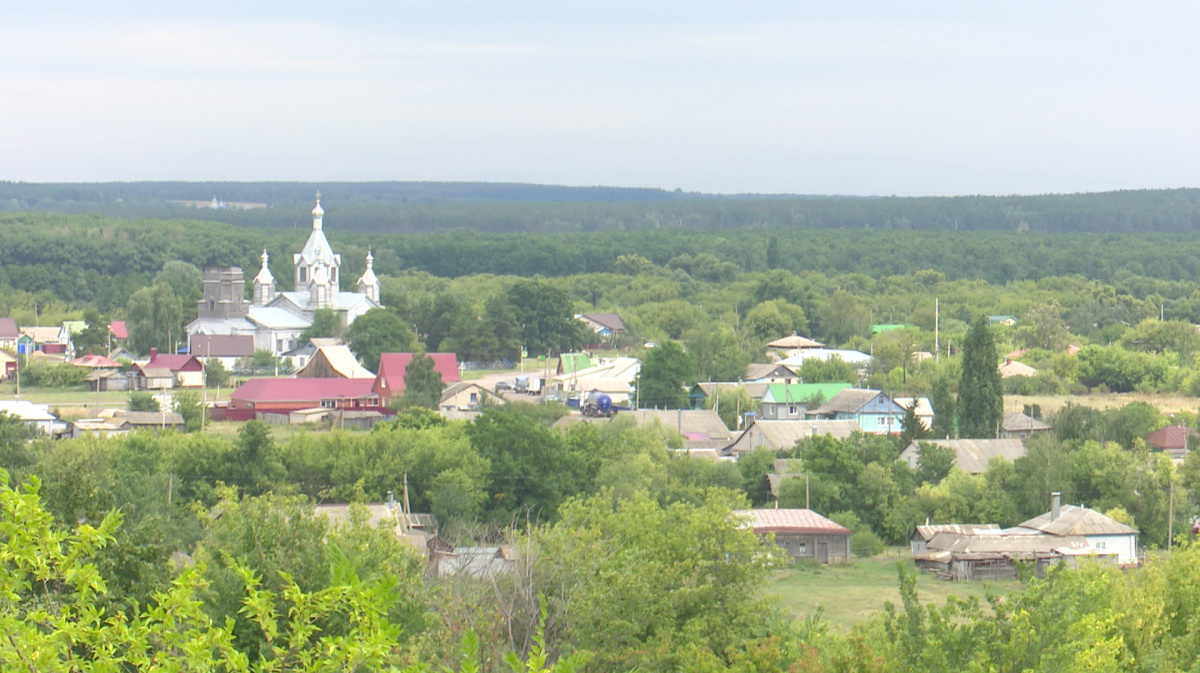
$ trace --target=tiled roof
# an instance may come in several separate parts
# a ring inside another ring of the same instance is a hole
[[[355,399],[369,397],[372,393],[374,379],[314,378],[297,378],[281,379],[264,378],[248,380],[231,395],[231,399],[249,402],[285,402],[310,403],[316,407],[321,400],[336,399]]]
[[[840,534],[850,535],[851,531],[832,521],[808,509],[754,509],[735,511],[735,515],[746,516],[755,533],[795,533]]]
[[[1189,435],[1194,435],[1198,432],[1191,427],[1174,425],[1165,427],[1150,433],[1145,438],[1148,445],[1152,448],[1161,450],[1172,449],[1186,449]]]

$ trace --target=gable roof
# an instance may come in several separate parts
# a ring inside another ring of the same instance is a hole
[[[826,403],[843,391],[850,388],[852,384],[848,383],[801,383],[791,384],[773,383],[768,384],[762,398],[762,402],[769,403],[779,403],[804,402],[813,398],[819,393]]]
[[[617,313],[584,313],[576,317],[585,319],[602,327],[613,333],[624,332],[626,328],[621,319]]]
[[[734,511],[735,515],[748,518],[749,524],[757,534],[773,532],[780,533],[843,534],[850,535],[851,531],[809,509],[753,509]]]
[[[144,370],[153,369],[164,369],[174,372],[178,372],[182,370],[194,361],[202,371],[203,366],[198,359],[191,355],[183,354],[170,354],[156,353],[140,368]]]
[[[1031,529],[1058,536],[1079,535],[1117,535],[1138,534],[1137,530],[1091,509],[1070,505],[1062,505],[1057,519],[1051,520],[1052,511],[1019,524],[1019,527]]]
[[[381,355],[378,375],[376,380],[381,388],[385,387],[395,394],[403,392],[406,386],[404,379],[407,367],[414,357],[414,353],[385,353]],[[428,353],[424,354],[434,360],[434,370],[442,375],[443,384],[453,383],[461,380],[456,353]]]
[[[1039,371],[1035,368],[1015,360],[1008,359],[997,367],[1000,374],[1001,378],[1008,378],[1020,376],[1035,377]]]
[[[121,364],[103,356],[89,354],[73,360],[72,364],[80,367],[97,368],[104,368],[117,369],[121,368]]]
[[[195,334],[190,337],[189,352],[197,357],[252,357],[254,353],[254,335],[221,335]]]
[[[931,444],[953,449],[956,455],[955,464],[960,470],[972,474],[981,474],[987,470],[990,460],[994,457],[1001,457],[1012,462],[1026,454],[1026,447],[1020,439],[927,439],[913,442],[901,452],[900,458],[914,466],[919,455],[920,444]]]
[[[830,436],[836,439],[845,439],[857,432],[861,432],[861,427],[857,421],[845,420],[765,420],[759,419],[746,429],[731,448],[738,453],[749,451],[754,443],[748,444],[742,442],[742,436],[757,434],[761,436],[766,446],[778,451],[793,448],[798,441],[810,439],[815,436]]]
[[[825,344],[794,334],[772,341],[766,345],[771,348],[784,349],[795,349],[822,348]]]
[[[1005,412],[1003,418],[1002,427],[1006,432],[1037,431],[1049,430],[1051,426],[1040,420],[1031,417],[1021,412]]]
[[[352,399],[364,398],[373,394],[374,379],[312,378],[292,378],[286,379],[261,378],[248,380],[230,395],[231,400],[250,402],[281,402],[312,403],[315,407],[322,400],[347,398]]]
[[[705,438],[715,440],[729,440],[732,436],[731,432],[725,425],[716,412],[712,410],[670,410],[639,409],[617,414],[622,418],[632,417],[639,426],[659,422],[665,428],[672,429],[694,441]]]
[[[927,524],[916,526],[911,538],[919,538],[927,542],[940,533],[948,533],[970,535],[983,531],[997,531],[1001,528],[996,524]]]
[[[785,365],[774,363],[751,363],[747,368],[744,381],[758,381],[762,379],[779,377],[788,378],[796,378],[796,373]]]
[[[807,359],[830,360],[836,357],[851,365],[866,365],[873,356],[859,351],[844,349],[832,349],[831,348],[807,348],[799,350],[796,355],[784,359],[780,362],[790,367],[801,366]]]
[[[318,363],[322,361],[326,362],[331,370],[344,378],[367,379],[374,379],[376,375],[368,370],[360,364],[348,346],[344,345],[319,346],[302,370],[297,373],[297,377],[305,377],[305,371],[317,368]]]
[[[52,343],[60,343],[60,327],[36,327],[22,327],[19,329],[20,333],[25,335],[32,339],[35,343],[41,344]]]
[[[847,387],[836,394],[818,408],[811,413],[818,415],[837,413],[856,413],[879,396],[884,396],[893,407],[899,408],[898,404],[881,391],[868,389],[856,389]],[[898,413],[903,413],[904,409],[900,408]]]
[[[20,335],[15,319],[10,317],[0,318],[0,340],[10,340],[17,339]]]
[[[119,321],[112,321],[109,326],[109,330],[113,337],[117,339],[124,339],[128,338],[127,321],[121,320]]]

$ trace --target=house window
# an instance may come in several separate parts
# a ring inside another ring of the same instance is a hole
[[[789,416],[790,415],[796,415],[797,413],[797,409],[796,405],[790,405],[788,409]]]
[[[330,399],[325,399],[321,401],[321,408],[327,408],[331,409],[336,408],[336,400]]]
[[[1097,549],[1106,549],[1106,543],[1103,541],[1096,541],[1095,545]]]
[[[478,402],[478,398],[477,393],[473,392],[469,394],[469,399],[471,403],[476,403]]]
[[[372,396],[367,398],[367,406],[379,406],[379,398],[376,396]]]

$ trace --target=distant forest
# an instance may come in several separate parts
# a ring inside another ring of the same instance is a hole
[[[848,229],[882,231],[994,231],[1048,233],[1188,233],[1200,231],[1200,189],[1143,190],[1061,195],[931,197],[868,197],[772,195],[708,195],[675,190],[489,183],[383,182],[358,183],[228,182],[29,183],[0,182],[0,211],[99,215],[129,219],[184,219],[223,222],[244,227],[291,229],[307,228],[313,193],[321,190],[330,227],[336,231],[371,233],[436,233],[462,229],[499,233],[570,233],[672,230],[727,231],[750,229]],[[221,201],[264,203],[266,208],[249,210],[194,208],[172,201],[207,201],[215,197]]]

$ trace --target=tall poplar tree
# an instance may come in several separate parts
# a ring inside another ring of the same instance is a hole
[[[1003,415],[1003,392],[995,346],[986,318],[981,316],[968,333],[963,345],[962,373],[959,386],[957,407],[959,422],[958,426],[959,436],[965,438],[995,438]]]

